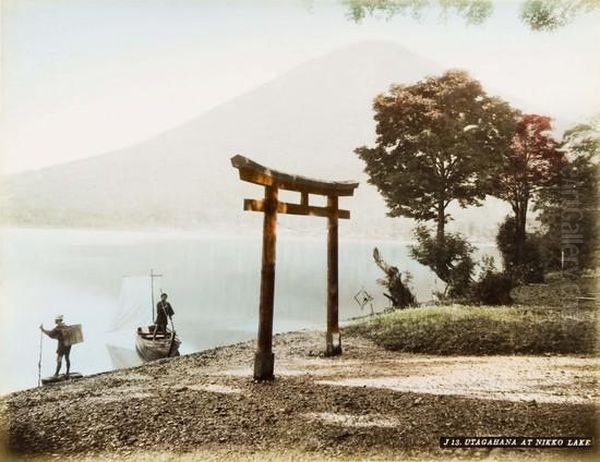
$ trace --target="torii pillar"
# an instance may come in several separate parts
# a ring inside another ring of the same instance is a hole
[[[359,183],[348,181],[324,181],[285,173],[270,169],[240,155],[235,155],[231,160],[233,167],[238,169],[241,180],[264,186],[265,191],[263,200],[244,199],[244,210],[263,212],[263,236],[258,335],[254,367],[254,378],[258,380],[273,380],[274,356],[272,349],[272,338],[276,251],[276,223],[278,214],[310,215],[328,218],[327,275],[327,326],[325,355],[330,356],[342,354],[341,338],[339,327],[338,305],[339,301],[338,288],[338,219],[350,219],[350,212],[338,208],[338,196],[352,196]],[[300,204],[285,203],[278,200],[279,189],[301,192]],[[309,201],[309,194],[327,196],[327,207],[310,206]]]

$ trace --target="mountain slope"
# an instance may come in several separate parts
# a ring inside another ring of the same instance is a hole
[[[371,106],[373,96],[386,90],[391,83],[409,83],[440,71],[435,65],[397,45],[380,42],[368,42],[354,45],[310,61],[247,94],[238,97],[182,125],[136,145],[91,158],[12,176],[4,180],[3,221],[38,225],[81,226],[203,226],[221,224],[248,223],[241,211],[242,197],[261,197],[260,188],[242,184],[228,159],[237,152],[279,170],[329,179],[356,179],[361,182],[356,197],[342,201],[353,213],[350,225],[353,229],[365,230],[378,226],[389,226],[383,202],[373,187],[367,185],[362,163],[352,151],[356,146],[373,143],[374,133]],[[309,226],[293,217],[287,217],[293,226]]]

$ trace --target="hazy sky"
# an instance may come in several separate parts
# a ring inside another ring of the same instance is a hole
[[[460,17],[441,21],[437,11],[428,12],[421,22],[399,16],[390,20],[368,19],[359,25],[347,20],[345,8],[336,1],[315,1],[53,0],[2,0],[2,141],[4,171],[15,172],[90,156],[144,140],[154,134],[174,126],[279,75],[305,61],[335,49],[365,40],[389,40],[447,67],[466,68],[490,91],[510,99],[526,110],[543,112],[567,121],[576,121],[600,111],[600,55],[597,47],[600,42],[599,12],[580,17],[572,24],[552,33],[531,32],[518,18],[518,4],[499,1],[494,15],[482,26],[466,26]]]

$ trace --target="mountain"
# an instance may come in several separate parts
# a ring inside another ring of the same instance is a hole
[[[410,83],[441,71],[435,64],[397,45],[384,42],[365,42],[338,50],[300,65],[278,78],[185,123],[139,144],[90,158],[3,178],[3,222],[33,225],[108,227],[150,226],[173,227],[238,226],[256,222],[241,211],[243,197],[258,198],[263,194],[260,187],[241,183],[229,160],[233,154],[242,154],[268,166],[283,171],[334,180],[359,180],[361,184],[355,197],[342,200],[341,205],[352,210],[352,218],[346,226],[363,235],[373,230],[403,231],[402,221],[385,218],[385,206],[377,191],[367,183],[362,163],[353,152],[357,146],[374,142],[374,130],[371,106],[374,95],[386,91],[391,83]],[[287,217],[282,226],[309,228],[324,225],[306,217]]]

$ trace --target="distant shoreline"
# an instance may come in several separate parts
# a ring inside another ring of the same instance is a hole
[[[25,231],[79,232],[110,233],[121,233],[135,235],[149,235],[166,237],[197,238],[215,235],[235,239],[257,237],[261,237],[261,229],[251,226],[232,227],[225,225],[188,228],[167,227],[163,228],[151,227],[127,228],[113,227],[85,227],[81,226],[71,227],[45,225],[41,226],[7,225],[3,223],[0,227],[0,232],[16,232],[20,230]],[[371,241],[375,244],[379,242],[392,242],[406,246],[415,244],[414,240],[399,238],[387,235],[378,236],[368,235],[358,235],[350,233],[343,234],[343,231],[339,237],[341,241],[359,241],[366,242]],[[324,239],[325,232],[312,229],[302,230],[294,230],[281,226],[278,230],[278,237],[308,240],[320,240]],[[472,243],[477,247],[487,248],[496,246],[495,242],[476,240]]]

